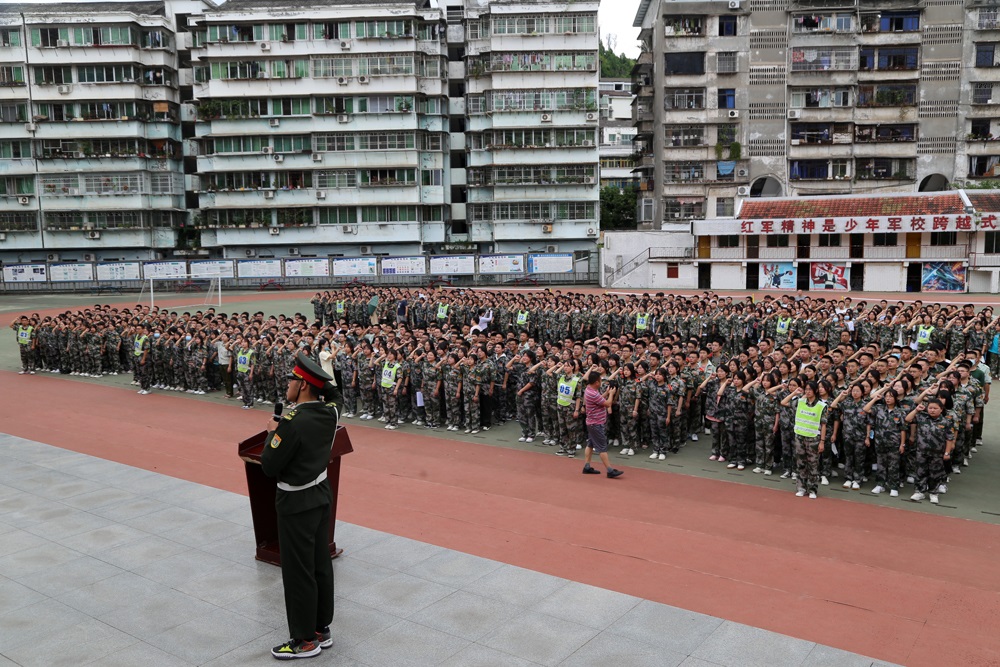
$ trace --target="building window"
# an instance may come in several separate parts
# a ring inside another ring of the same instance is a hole
[[[970,126],[969,139],[975,139],[984,140],[992,137],[991,128],[991,119],[970,119]]]
[[[908,180],[915,177],[915,164],[913,160],[907,159],[879,158],[857,159],[855,172],[857,178],[863,180]]]
[[[739,124],[727,124],[719,125],[717,129],[717,143],[727,146],[738,140],[738,136]]]
[[[861,49],[860,54],[859,69],[868,71],[875,70],[917,70],[919,62],[919,47],[885,47],[879,48],[870,47]]]
[[[732,109],[736,108],[735,89],[728,89],[730,88],[723,89],[719,88],[718,91],[718,109]]]
[[[716,217],[730,217],[734,215],[734,210],[735,199],[732,197],[718,197],[716,200]]]
[[[898,242],[896,233],[875,233],[873,236],[873,246],[878,247],[893,247],[897,246]]]
[[[797,89],[792,91],[790,97],[790,107],[795,108],[816,108],[851,107],[851,89],[845,88],[830,89],[826,88],[817,89]]]
[[[985,233],[985,242],[984,253],[989,254],[1000,254],[1000,231],[990,231]]]
[[[861,16],[862,32],[914,32],[920,30],[920,11],[887,11],[876,14],[866,14]]]
[[[717,239],[717,246],[720,248],[736,248],[740,247],[740,235],[721,235],[716,237]]]
[[[664,55],[665,63],[665,73],[668,75],[703,75],[705,72],[704,64],[705,58],[705,52],[669,52]]]
[[[795,180],[814,180],[843,179],[848,178],[850,173],[849,160],[843,159],[835,159],[833,160],[792,160],[790,168],[790,179]]]
[[[737,29],[738,25],[736,16],[728,15],[719,16],[719,25],[718,36],[737,36]]]
[[[814,48],[797,47],[792,49],[791,55],[792,71],[820,71],[837,70],[844,71],[857,69],[857,50],[850,47],[836,47]]]
[[[738,70],[738,56],[736,52],[720,52],[716,54],[717,64],[717,73],[723,74],[730,73],[736,73]]]
[[[666,274],[667,279],[677,279],[679,276],[679,263],[667,263],[666,268]]]
[[[968,176],[977,178],[990,177],[990,178],[1000,176],[1000,156],[969,156],[969,171]]]
[[[768,235],[766,238],[766,246],[770,248],[785,248],[789,247],[789,237],[786,235]]]
[[[979,30],[991,30],[1000,29],[1000,11],[995,6],[988,8],[982,8],[978,10],[978,21],[977,26]]]
[[[931,232],[930,237],[930,245],[935,246],[953,246],[957,245],[957,232]]]
[[[975,82],[973,85],[972,104],[993,104],[993,83],[989,82]]]
[[[997,44],[994,43],[976,44],[975,67],[990,68],[1000,66],[1000,61],[997,60],[1000,56],[1000,49],[997,49]]]
[[[704,214],[704,200],[699,198],[668,198],[663,200],[663,220],[666,222],[676,221],[682,219],[702,218]]]
[[[665,90],[664,101],[664,110],[683,109],[704,109],[704,103],[705,93],[704,89],[692,88],[677,88]]]
[[[869,126],[858,126],[856,129],[856,142],[888,142],[915,141],[917,136],[917,126],[914,124],[881,124]]]
[[[841,234],[818,234],[818,247],[841,247]]]

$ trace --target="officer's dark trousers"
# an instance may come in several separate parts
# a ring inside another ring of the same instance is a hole
[[[290,637],[294,639],[314,639],[315,631],[329,625],[333,619],[334,587],[333,571],[329,549],[330,504],[290,515],[278,514],[278,533],[286,612]]]

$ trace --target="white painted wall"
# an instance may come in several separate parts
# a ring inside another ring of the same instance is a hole
[[[711,289],[745,289],[746,285],[746,268],[740,263],[724,263],[716,262],[712,264],[711,277]]]
[[[905,291],[906,281],[906,268],[900,263],[881,263],[871,262],[866,264],[865,268],[864,291],[884,292],[891,291]]]
[[[625,286],[624,282],[617,285],[606,284],[609,275],[635,258],[651,248],[677,248],[682,270],[677,281],[686,281],[684,269],[685,262],[690,266],[690,259],[684,258],[684,249],[693,249],[694,239],[687,231],[622,231],[620,232],[605,232],[600,254],[601,260],[601,284],[605,287],[620,287]],[[637,287],[649,287],[652,280],[667,281],[665,264],[661,269],[639,267],[624,278],[631,284],[645,279],[646,283],[633,285]],[[695,270],[694,284],[697,284],[697,274]],[[662,270],[662,275],[656,272]]]

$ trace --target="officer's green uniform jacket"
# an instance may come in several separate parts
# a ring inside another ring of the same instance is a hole
[[[334,404],[316,401],[301,404],[282,418],[275,431],[268,436],[261,458],[263,472],[267,475],[292,486],[302,486],[315,480],[327,467],[337,426],[338,418]],[[276,492],[276,509],[279,514],[287,515],[304,511],[330,503],[332,498],[329,482],[325,480],[318,485],[298,491],[285,491],[279,488]]]

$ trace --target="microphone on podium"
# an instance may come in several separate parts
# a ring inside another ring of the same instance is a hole
[[[280,402],[276,402],[274,406],[274,413],[272,417],[275,422],[280,422],[282,414],[283,408],[283,404]]]

